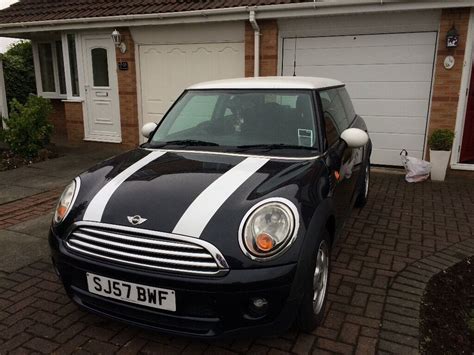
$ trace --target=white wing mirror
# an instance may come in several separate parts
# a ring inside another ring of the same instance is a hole
[[[156,123],[152,122],[148,123],[144,124],[141,131],[142,135],[146,138],[149,138],[151,133],[156,129],[157,125]]]
[[[349,148],[358,148],[363,146],[368,143],[369,139],[369,137],[367,133],[361,129],[357,128],[348,128],[341,133],[341,139],[345,141]]]

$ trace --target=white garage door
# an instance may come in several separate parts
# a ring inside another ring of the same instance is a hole
[[[425,133],[429,108],[432,78],[437,32],[420,32],[413,33],[300,38],[296,39],[296,75],[331,77],[345,82],[357,112],[367,123],[374,147],[372,158],[373,164],[401,165],[399,153],[402,149],[407,149],[411,155],[421,158],[423,156]],[[284,39],[282,75],[293,75],[295,44],[295,39]]]
[[[140,62],[140,71],[143,123],[152,122],[159,122],[168,109],[185,88],[197,82],[238,77],[244,76],[244,43],[210,43],[206,44],[145,45],[139,46]]]

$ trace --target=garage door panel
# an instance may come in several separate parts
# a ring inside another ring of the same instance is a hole
[[[374,148],[371,155],[371,163],[373,164],[384,165],[401,166],[400,150],[386,149],[382,149]],[[409,152],[410,155],[419,159],[422,159],[423,155],[423,151],[411,150]]]
[[[346,87],[352,99],[381,99],[389,97],[396,99],[414,99],[425,100],[430,95],[431,89],[431,84],[430,80],[425,82],[391,82],[389,85],[385,82],[350,82],[346,83]]]
[[[362,115],[367,125],[370,129],[371,134],[376,133],[404,133],[413,134],[424,135],[426,127],[426,121],[425,117],[412,117],[408,118],[402,117],[378,116],[374,116]]]
[[[332,65],[332,61],[330,65],[322,66],[316,66],[312,65],[305,66],[301,66],[297,63],[296,75],[307,76],[318,76],[334,78],[346,82],[365,82],[369,81],[374,82],[407,82],[416,81],[414,82],[425,81],[431,78],[432,70],[432,64],[396,64],[358,65]],[[284,75],[293,75],[293,65],[288,65],[284,67]]]
[[[385,46],[388,44],[395,47],[403,47],[409,45],[413,46],[432,45],[437,36],[435,32],[419,32],[417,33],[407,33],[365,35],[341,36],[319,37],[313,37],[297,38],[296,48],[299,49],[345,48],[364,47],[376,47]],[[295,38],[289,38],[284,40],[284,50],[293,50],[295,46]]]
[[[362,116],[369,115],[384,116],[415,117],[426,116],[428,108],[428,102],[425,100],[400,100],[384,99],[386,100],[378,99],[354,99],[353,102],[356,112]]]
[[[331,48],[309,49],[297,49],[297,56],[298,64],[303,66],[308,65],[327,65],[329,60],[335,65],[360,64],[364,65],[381,63],[385,64],[394,63],[408,63],[431,64],[434,55],[428,50],[432,48],[432,45],[415,45],[411,46],[405,46],[402,51],[399,47],[392,46],[370,47],[352,47],[348,56],[347,48]],[[293,65],[293,60],[290,55],[295,51],[290,49],[286,51],[288,55],[284,56],[285,60],[284,65]]]
[[[244,76],[244,43],[207,43],[204,44],[143,45],[139,46],[140,60],[140,73],[143,123],[152,122],[159,122],[169,108],[186,87],[198,82],[204,81],[239,77]]]
[[[382,133],[370,132],[370,136],[375,146],[382,147],[386,149],[399,149],[399,152],[401,149],[414,150],[422,150],[423,148],[424,135],[417,134],[399,133],[395,134],[387,133]]]
[[[416,33],[402,33],[300,38],[290,38],[283,41],[282,75],[293,75],[296,47],[296,74],[304,76],[317,76],[337,79],[345,83],[358,114],[365,118],[373,142],[374,150],[372,161],[377,164],[401,165],[399,154],[400,150],[405,148],[413,155],[421,157],[423,153],[426,127],[430,99],[434,56],[437,37],[437,32],[420,32]]]

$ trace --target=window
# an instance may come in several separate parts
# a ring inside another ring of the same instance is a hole
[[[38,52],[40,68],[42,87],[43,92],[56,92],[55,81],[54,69],[53,58],[52,43],[39,43],[38,46]]]
[[[339,89],[331,89],[319,92],[322,106],[324,122],[325,122],[326,137],[328,145],[329,146],[333,144],[338,140],[340,135],[345,129],[349,127],[349,122],[347,118],[346,111],[341,97],[339,94]]]
[[[356,115],[351,99],[345,88],[339,88],[338,91],[342,101],[349,123],[350,124],[355,117]]]
[[[321,91],[320,96],[322,104],[323,113],[325,117],[331,119],[337,130],[339,135],[343,130],[348,128],[349,124],[343,102],[339,94],[338,89],[331,89],[329,90]]]
[[[35,71],[37,82],[38,94],[45,97],[55,99],[63,99],[76,97],[80,97],[77,54],[76,51],[76,38],[74,34],[62,34],[61,39],[57,39],[50,41],[34,42],[33,46],[35,66]]]
[[[193,140],[204,141],[231,148],[253,145],[282,145],[295,146],[302,148],[313,148],[317,143],[313,102],[311,92],[304,90],[287,91],[283,90],[195,90],[186,92],[164,118],[152,139],[152,144],[178,140]]]
[[[78,68],[76,48],[76,39],[74,34],[67,34],[67,45],[69,57],[70,75],[72,95],[76,97],[80,96],[79,85]]]
[[[108,61],[107,56],[107,49],[103,48],[95,48],[91,50],[92,63],[93,75],[93,85],[96,87],[108,87],[109,85]]]

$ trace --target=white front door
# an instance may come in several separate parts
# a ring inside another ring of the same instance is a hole
[[[121,143],[120,111],[119,107],[118,86],[115,59],[115,50],[111,37],[107,35],[101,36],[95,35],[93,36],[84,36],[83,41],[83,46],[85,74],[85,108],[86,112],[85,117],[85,140]]]

